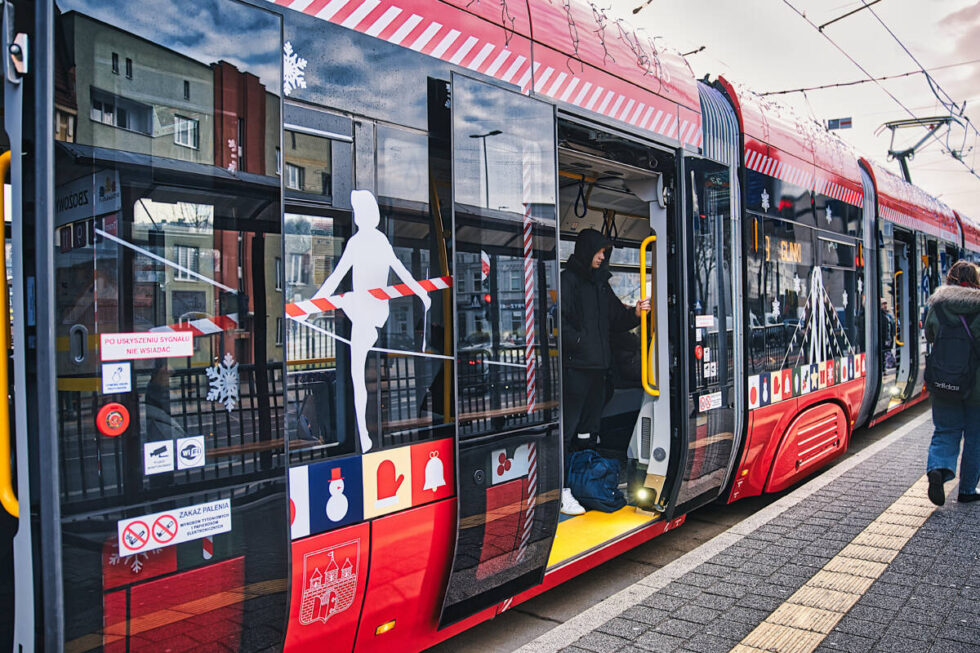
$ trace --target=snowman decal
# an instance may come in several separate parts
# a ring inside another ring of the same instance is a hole
[[[344,493],[345,484],[339,467],[331,469],[331,478],[328,485],[329,497],[326,506],[326,514],[329,519],[334,522],[339,522],[347,515],[349,504],[348,500]]]

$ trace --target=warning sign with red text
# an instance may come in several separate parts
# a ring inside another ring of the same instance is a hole
[[[100,334],[100,352],[102,361],[176,357],[193,355],[193,334],[189,331],[173,332],[116,333]]]
[[[202,538],[231,530],[231,517],[230,500],[226,499],[162,512],[124,520],[117,522],[119,554],[125,556]]]

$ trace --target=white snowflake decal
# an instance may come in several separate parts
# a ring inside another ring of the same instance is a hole
[[[858,278],[857,283],[857,291],[860,295],[863,291],[863,279]]]
[[[826,210],[826,219],[829,224],[833,221],[833,217],[831,207],[828,203],[825,208]]]
[[[284,43],[283,52],[283,69],[284,73],[283,86],[284,95],[288,96],[297,88],[301,88],[305,89],[307,86],[305,79],[305,69],[308,63],[306,59],[299,57],[293,50],[292,43],[288,41]]]
[[[778,299],[773,299],[772,306],[772,314],[773,320],[778,320],[780,315],[781,305]]]
[[[114,566],[124,561],[134,574],[141,572],[145,563],[149,560],[150,554],[157,555],[162,551],[156,550],[149,552],[137,553],[122,557],[118,556],[118,551],[114,549],[109,559],[109,564]]]
[[[239,365],[234,359],[230,353],[226,353],[222,362],[205,370],[210,382],[210,389],[207,395],[208,400],[222,402],[228,412],[232,411],[239,398],[239,376],[238,369]]]
[[[848,294],[846,290],[844,290],[842,296],[842,307],[845,308],[848,306]]]
[[[794,278],[793,281],[794,285],[794,289],[797,294],[801,293],[803,288],[803,283],[798,274],[794,274]]]
[[[761,200],[761,205],[764,211],[767,211],[770,207],[770,197],[766,189],[763,189]]]

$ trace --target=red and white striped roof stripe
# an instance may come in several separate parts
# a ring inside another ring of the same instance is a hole
[[[555,61],[530,61],[531,47],[528,39],[452,6],[419,0],[348,0],[270,0],[274,3],[437,58],[518,86],[526,93],[535,92],[633,125],[696,147],[702,143],[700,114],[677,105],[635,85],[586,65],[581,73],[573,73],[568,65],[569,56],[545,49]],[[438,8],[437,15],[433,15],[432,7]]]
[[[700,114],[687,110],[651,92],[645,91],[630,83],[586,65],[584,74],[574,74],[569,69],[567,56],[542,47],[535,50],[534,77],[534,92],[631,125],[699,148],[703,139]]]
[[[861,206],[863,201],[863,191],[846,187],[818,174],[816,178],[816,182],[813,189],[818,194],[822,194],[855,206]]]
[[[932,221],[921,218],[915,218],[902,211],[882,203],[879,203],[879,215],[884,219],[909,229],[923,232],[955,243],[959,243],[959,234],[943,227]]]
[[[855,206],[860,206],[863,200],[863,193],[837,183],[830,178],[821,174],[816,174],[800,165],[769,156],[749,147],[745,147],[745,167],[765,175],[777,178],[792,184],[813,190],[817,193],[828,196]]]
[[[813,181],[813,173],[789,162],[778,160],[747,147],[745,151],[745,165],[750,169],[768,176],[775,177],[792,184],[809,188]]]

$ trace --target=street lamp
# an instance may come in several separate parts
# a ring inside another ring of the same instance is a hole
[[[486,139],[489,137],[498,135],[502,133],[502,130],[495,129],[483,134],[470,134],[469,137],[481,140],[484,164],[485,190],[485,205],[489,210],[489,190],[488,169],[487,156]]]

